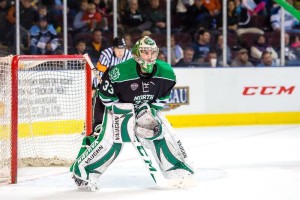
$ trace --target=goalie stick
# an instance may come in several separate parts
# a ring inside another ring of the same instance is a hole
[[[92,71],[94,76],[98,79],[99,83],[100,83],[102,82],[102,78],[100,76],[98,72],[99,72],[98,70],[93,64],[89,56],[87,55],[89,54],[84,54],[83,56],[86,60]]]

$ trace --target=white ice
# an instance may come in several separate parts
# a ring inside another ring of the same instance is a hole
[[[125,146],[121,154],[101,178],[101,189],[96,192],[84,192],[77,189],[66,168],[29,168],[21,169],[19,173],[18,184],[12,185],[0,186],[0,200],[58,200],[62,199],[87,200],[97,199],[106,200],[156,200],[160,199],[181,200],[197,199],[204,200],[300,200],[300,125],[276,125],[272,126],[249,126],[192,128],[176,130],[196,168],[198,185],[194,187],[181,189],[163,189],[157,188],[146,169],[134,150],[129,144]]]

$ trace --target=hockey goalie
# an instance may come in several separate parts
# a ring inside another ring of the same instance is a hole
[[[195,184],[194,171],[189,161],[186,153],[181,142],[176,136],[172,127],[161,111],[164,105],[170,96],[171,90],[176,83],[176,79],[175,74],[171,66],[167,63],[156,59],[159,51],[154,40],[146,36],[137,41],[132,50],[133,58],[128,60],[113,67],[106,71],[102,78],[102,82],[99,86],[98,90],[98,94],[105,107],[103,120],[100,128],[96,127],[92,135],[84,138],[82,145],[76,160],[70,168],[74,179],[79,189],[90,190],[92,191],[100,189],[99,182],[100,177],[118,156],[125,142],[129,142],[133,144],[147,167],[151,176],[158,186],[175,188],[180,187],[190,186]]]

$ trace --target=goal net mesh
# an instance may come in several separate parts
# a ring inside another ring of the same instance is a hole
[[[11,75],[10,77],[11,69],[11,63],[12,57],[10,56],[8,57],[0,58],[0,183],[8,180],[10,176],[11,144],[11,103],[10,105],[11,99]]]
[[[12,120],[11,106],[12,102],[11,95],[12,90],[18,90],[18,130],[18,143],[17,147],[18,161],[18,167],[37,166],[70,166],[76,157],[82,141],[84,128],[86,120],[87,85],[86,76],[86,63],[84,59],[44,59],[40,60],[36,59],[19,59],[18,72],[18,88],[13,88],[11,81],[11,66],[12,56],[0,58],[0,164],[0,181],[4,182],[10,176],[11,160],[11,124]]]

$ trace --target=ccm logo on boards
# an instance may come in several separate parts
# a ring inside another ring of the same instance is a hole
[[[283,86],[245,86],[243,90],[243,95],[247,96],[256,95],[278,95],[287,94],[289,95],[293,93],[295,88],[295,86],[287,86],[289,87]]]

